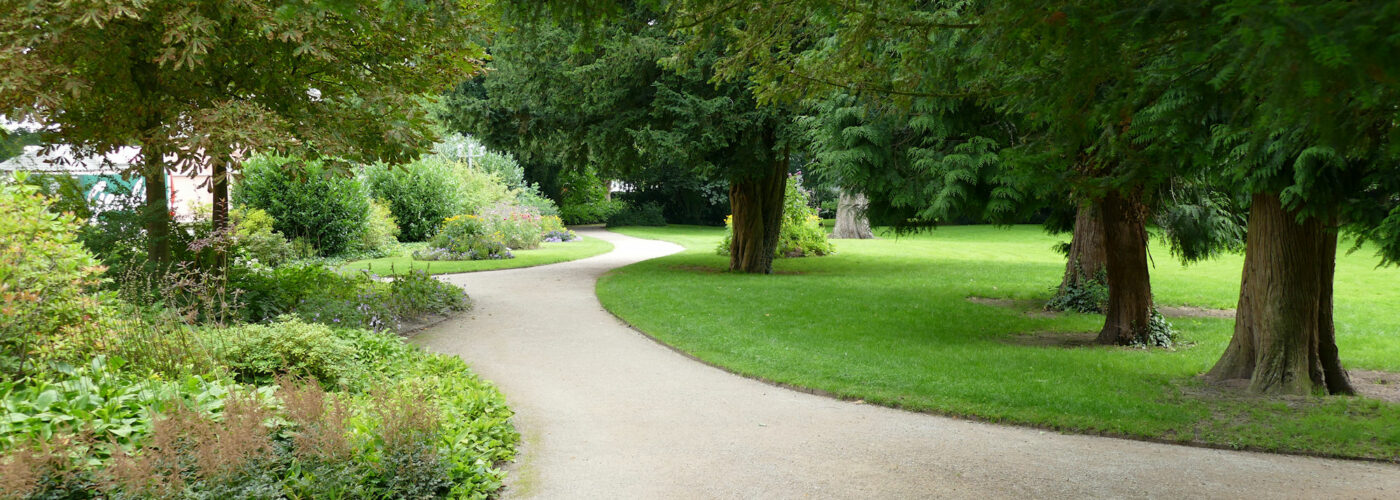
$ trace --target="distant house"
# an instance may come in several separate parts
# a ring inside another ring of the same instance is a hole
[[[45,155],[39,146],[26,146],[21,154],[0,163],[0,172],[10,173],[19,171],[69,175],[75,177],[88,193],[88,199],[100,206],[108,204],[113,194],[125,188],[143,198],[146,187],[142,177],[127,178],[120,175],[130,169],[132,160],[139,154],[139,148],[129,147],[101,157],[75,158],[68,146],[59,145]],[[206,206],[212,204],[212,195],[209,189],[207,169],[202,168],[192,173],[168,172],[166,185],[161,188],[167,193],[167,200],[175,217],[184,220],[193,219],[195,206],[202,204]]]

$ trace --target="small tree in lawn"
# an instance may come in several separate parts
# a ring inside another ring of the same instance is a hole
[[[0,108],[11,120],[32,121],[44,127],[54,143],[68,144],[77,156],[96,156],[137,145],[141,153],[128,173],[145,177],[149,255],[156,260],[168,259],[169,209],[164,189],[166,172],[211,167],[216,227],[226,224],[228,180],[237,158],[254,150],[271,149],[313,157],[401,162],[412,158],[433,139],[418,93],[435,91],[474,72],[484,54],[472,41],[475,6],[454,1],[356,3],[327,1],[287,2],[244,0],[156,1],[138,2],[11,2],[0,17]]]

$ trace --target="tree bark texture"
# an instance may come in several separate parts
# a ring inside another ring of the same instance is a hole
[[[866,196],[862,193],[849,193],[843,190],[839,194],[834,230],[830,238],[843,239],[870,239],[874,238],[866,213],[869,203]]]
[[[212,202],[211,215],[212,229],[217,233],[229,228],[229,200],[227,160],[215,160],[211,166],[210,188]]]
[[[1101,208],[1105,246],[1105,265],[1109,296],[1104,326],[1095,341],[1100,344],[1127,345],[1145,337],[1148,328],[1153,305],[1147,259],[1147,233],[1145,228],[1146,210],[1136,195],[1111,191],[1102,199]]]
[[[1076,217],[1068,255],[1066,270],[1059,288],[1059,293],[1063,294],[1070,288],[1096,280],[1100,272],[1104,272],[1107,259],[1102,215],[1099,200],[1077,208]]]
[[[787,179],[787,158],[774,158],[767,167],[765,175],[731,182],[730,191],[733,236],[730,249],[730,270],[748,273],[771,274],[773,261],[781,228],[783,209],[783,200]]]
[[[171,260],[170,239],[171,216],[170,211],[164,159],[160,152],[155,151],[145,154],[145,165],[142,173],[145,187],[145,203],[144,224],[146,228],[148,259],[158,262],[167,262]]]
[[[1250,391],[1275,394],[1308,394],[1320,391],[1336,394],[1355,393],[1338,358],[1332,312],[1332,295],[1337,237],[1335,221],[1314,217],[1299,221],[1297,214],[1284,209],[1277,193],[1256,193],[1253,198],[1247,229],[1246,250],[1234,335],[1222,357],[1206,376],[1214,380],[1248,379]]]

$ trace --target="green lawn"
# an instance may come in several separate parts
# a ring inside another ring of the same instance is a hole
[[[415,261],[411,256],[412,251],[423,245],[403,245],[396,256],[347,262],[340,267],[345,270],[369,270],[380,275],[394,275],[407,273],[410,269],[425,270],[433,274],[442,274],[528,267],[565,262],[599,255],[610,251],[614,248],[611,243],[595,238],[583,236],[581,241],[558,243],[544,243],[540,249],[513,251],[515,258],[509,259],[465,261]]]
[[[1240,448],[1400,460],[1400,405],[1356,397],[1264,399],[1211,389],[1196,378],[1217,360],[1232,334],[1230,319],[1172,319],[1184,342],[1175,350],[1025,345],[1026,333],[1093,332],[1102,324],[1101,315],[1065,314],[1053,317],[1026,314],[1049,295],[1063,271],[1063,257],[1050,248],[1060,239],[1030,225],[1009,229],[980,226],[947,227],[915,237],[836,241],[837,256],[779,260],[771,277],[723,272],[728,260],[712,254],[723,229],[672,226],[663,228],[623,228],[618,233],[677,242],[689,248],[686,252],[621,268],[598,281],[598,296],[608,309],[646,333],[699,358],[741,374],[888,406],[1082,432]],[[1343,361],[1350,368],[1400,372],[1400,269],[1376,268],[1377,259],[1365,251],[1340,257],[1337,273],[1337,330]],[[1159,304],[1230,308],[1235,303],[1242,262],[1238,254],[1185,268],[1161,246],[1153,246],[1153,289]],[[1019,308],[969,303],[968,296],[1023,299]]]

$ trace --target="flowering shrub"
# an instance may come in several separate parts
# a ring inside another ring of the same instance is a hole
[[[509,248],[518,250],[538,248],[543,238],[543,223],[544,217],[532,209],[521,205],[507,204],[498,204],[482,211],[480,217],[490,230],[500,233]]]
[[[573,231],[566,229],[560,216],[544,216],[541,220],[541,227],[542,241],[547,242],[564,242],[577,241],[581,239]]]
[[[419,251],[414,253],[414,258],[420,260],[481,260],[514,258],[511,248],[507,246],[505,234],[481,217],[474,215],[460,215],[447,218],[439,231],[431,241],[434,251],[428,252]]]
[[[787,185],[784,200],[784,210],[779,238],[774,257],[790,257],[821,256],[833,253],[834,249],[827,237],[816,210],[810,206],[808,194],[798,187],[800,179],[790,179]],[[721,255],[729,255],[733,232],[732,215],[725,218],[726,234],[716,251]]]

